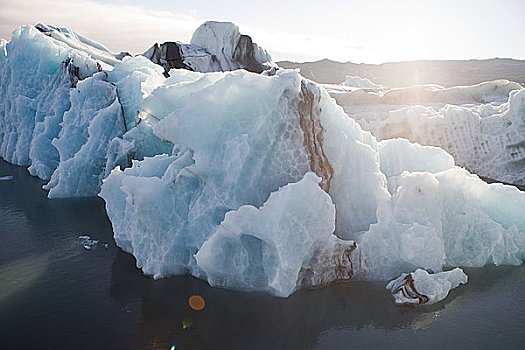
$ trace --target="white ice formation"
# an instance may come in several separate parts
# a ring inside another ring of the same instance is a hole
[[[205,74],[172,69],[170,76],[143,101],[149,112],[142,119],[159,138],[177,145],[171,154],[145,159],[124,170],[115,169],[104,183],[101,193],[113,224],[117,244],[137,257],[137,264],[148,274],[160,277],[176,273],[190,273],[208,280],[211,284],[230,288],[263,290],[282,297],[303,286],[323,285],[333,280],[351,277],[384,280],[419,267],[439,271],[445,266],[483,266],[487,264],[521,264],[525,250],[523,209],[525,205],[525,195],[516,188],[497,184],[489,185],[455,165],[453,158],[440,148],[415,145],[403,139],[378,142],[344,114],[323,89],[301,78],[295,71],[278,71],[275,76],[257,75],[243,71]],[[308,172],[315,172],[321,179],[320,185],[335,207],[335,220],[329,219],[329,206],[322,191],[313,189],[314,178]],[[315,234],[302,229],[301,221],[315,228]],[[301,235],[305,245],[297,245],[297,235]],[[333,231],[337,237],[326,238],[326,231]],[[305,207],[303,193],[312,198]]]
[[[271,68],[275,66],[270,55],[263,49],[253,42],[250,36],[240,34],[238,27],[232,23],[226,22],[216,22],[210,21],[203,24],[194,32],[190,44],[184,44],[177,42],[168,42],[161,44],[157,43],[142,55],[165,68],[165,76],[169,76],[169,70],[175,68],[182,68],[195,71],[204,72],[227,71],[242,69],[258,73]]]
[[[360,77],[359,76],[355,76],[347,75],[345,81],[341,85],[349,87],[357,88],[372,89],[378,89],[382,88],[382,86],[374,83],[369,79]]]
[[[518,84],[503,80],[499,80],[466,87],[443,88],[434,86],[421,86],[383,91],[364,89],[342,90],[329,86],[331,94],[352,118],[356,120],[364,130],[368,130],[379,140],[398,138],[404,138],[420,144],[440,147],[453,155],[456,164],[484,177],[518,185],[525,185],[525,90]],[[415,103],[424,105],[406,106]]]
[[[156,278],[187,273],[208,280],[212,285],[243,290],[261,290],[284,298],[299,288],[325,285],[333,281],[352,278],[386,280],[418,268],[439,270],[449,266],[520,265],[525,257],[525,194],[514,187],[497,184],[489,185],[454,164],[454,159],[440,148],[416,145],[402,139],[380,141],[364,130],[318,85],[301,77],[298,72],[279,69],[258,74],[244,70],[205,73],[173,68],[166,79],[164,68],[142,56],[130,57],[101,72],[98,58],[28,26],[17,31],[7,46],[7,59],[0,62],[0,156],[13,163],[30,166],[31,173],[51,181],[46,185],[50,197],[92,196],[98,193],[105,200],[117,245],[136,256],[137,266]],[[209,52],[215,52],[214,43],[202,33],[215,33],[216,25],[206,25],[194,39]]]
[[[392,293],[396,304],[414,305],[433,304],[443,300],[448,294],[450,290],[456,288],[461,284],[467,283],[468,279],[467,275],[458,267],[453,270],[431,274],[424,270],[418,269],[414,272],[408,274],[404,273],[399,277],[391,281],[387,284],[386,289]]]

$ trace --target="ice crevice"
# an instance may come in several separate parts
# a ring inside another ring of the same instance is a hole
[[[324,152],[322,147],[324,135],[324,131],[319,118],[320,111],[319,102],[320,98],[319,94],[314,94],[307,86],[308,82],[301,80],[301,100],[298,105],[298,109],[300,116],[300,125],[303,132],[305,145],[308,151],[310,165],[310,169],[323,179],[320,185],[328,194],[330,190],[330,182],[333,175],[333,169]]]

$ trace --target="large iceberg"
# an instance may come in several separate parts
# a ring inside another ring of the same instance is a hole
[[[377,141],[344,113],[322,88],[300,77],[297,72],[280,70],[273,76],[259,75],[243,71],[205,74],[172,69],[169,78],[144,100],[151,113],[141,120],[150,125],[153,134],[176,145],[171,155],[147,158],[124,170],[115,169],[103,183],[101,195],[105,200],[117,243],[137,257],[137,265],[156,278],[185,272],[206,279],[213,285],[246,290],[261,290],[283,297],[304,286],[320,286],[337,279],[357,278],[385,280],[420,267],[439,272],[444,266],[482,266],[493,263],[520,265],[525,255],[525,222],[521,213],[525,207],[525,195],[515,188],[497,184],[489,185],[455,165],[453,158],[440,148],[412,144],[405,140]],[[305,222],[315,233],[303,230]],[[336,210],[332,218],[331,203]]]
[[[136,257],[137,266],[154,279],[177,274],[192,274],[217,286],[245,290],[261,290],[284,298],[302,287],[320,286],[343,279],[387,280],[419,268],[440,272],[445,267],[521,264],[525,257],[525,194],[512,186],[488,184],[456,165],[452,156],[440,148],[414,144],[400,139],[379,141],[345,113],[324,88],[301,77],[296,70],[270,69],[258,74],[240,68],[242,57],[251,57],[260,64],[272,66],[269,55],[238,33],[238,29],[230,24],[205,23],[196,33],[191,44],[213,55],[220,64],[220,72],[201,73],[187,69],[168,69],[142,56],[123,58],[112,66],[101,58],[113,57],[102,46],[62,28],[47,32],[28,25],[15,32],[0,61],[0,155],[9,162],[30,166],[31,173],[51,181],[45,186],[51,197],[91,196],[99,194],[105,201],[117,245]],[[514,128],[520,128],[522,92],[513,92],[509,107],[493,107],[510,118]]]

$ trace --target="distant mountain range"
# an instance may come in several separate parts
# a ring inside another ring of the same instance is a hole
[[[370,79],[375,83],[390,87],[403,87],[424,84],[436,84],[446,87],[462,85],[471,85],[486,81],[501,79],[507,79],[525,85],[525,60],[495,58],[483,60],[433,60],[398,62],[379,64],[356,64],[351,62],[343,63],[326,59],[314,62],[298,63],[287,61],[276,62],[282,68],[300,68],[302,76],[320,83],[328,83],[337,84],[345,81],[345,75],[359,76]]]

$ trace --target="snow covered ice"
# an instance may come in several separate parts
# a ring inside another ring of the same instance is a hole
[[[438,273],[448,266],[520,265],[525,257],[525,194],[514,187],[497,184],[489,185],[459,166],[473,157],[471,139],[499,145],[499,153],[476,154],[482,169],[495,169],[511,179],[522,173],[523,89],[510,93],[510,102],[487,104],[516,89],[512,83],[495,83],[457,90],[433,89],[434,95],[449,99],[468,97],[485,104],[442,108],[459,129],[454,145],[464,157],[454,158],[442,148],[418,145],[402,139],[377,138],[361,128],[366,119],[349,117],[323,87],[301,77],[297,71],[277,69],[270,56],[230,23],[206,22],[195,32],[191,44],[161,45],[140,56],[113,55],[103,46],[64,28],[26,26],[15,32],[9,43],[0,42],[0,155],[9,162],[29,166],[30,173],[48,181],[49,198],[98,195],[104,198],[117,245],[135,256],[138,267],[155,278],[187,273],[208,281],[211,285],[242,290],[260,290],[284,298],[300,288],[320,286],[343,279],[388,280],[417,269],[430,269]],[[341,85],[335,88],[340,94],[375,104],[384,97],[405,102],[405,94],[377,87],[359,88]],[[373,133],[386,132],[387,126],[369,130]],[[186,65],[185,69],[171,69],[171,63]],[[207,52],[200,61],[192,52]],[[482,127],[470,121],[477,115]]]

